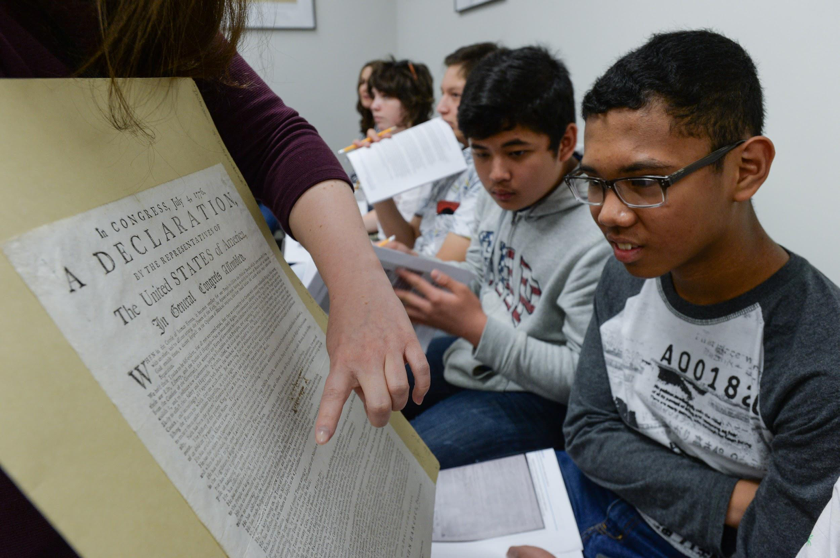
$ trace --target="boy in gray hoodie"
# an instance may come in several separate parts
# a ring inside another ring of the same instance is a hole
[[[435,286],[410,273],[402,274],[414,291],[398,291],[413,322],[431,325],[456,336],[434,341],[428,351],[433,383],[422,408],[410,404],[404,411],[444,468],[545,447],[562,447],[562,425],[572,380],[586,329],[591,316],[593,294],[610,249],[592,222],[587,208],[577,203],[568,188],[561,187],[564,176],[578,165],[573,151],[577,141],[573,89],[566,67],[542,48],[528,47],[515,50],[502,50],[484,59],[472,72],[464,90],[459,110],[458,125],[470,142],[476,169],[485,189],[478,202],[479,219],[464,265],[480,278],[472,286],[463,285],[439,272],[434,272]]]

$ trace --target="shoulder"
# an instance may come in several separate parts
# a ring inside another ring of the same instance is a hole
[[[828,347],[830,342],[836,343],[833,347],[840,347],[840,288],[802,257],[791,253],[791,260],[778,273],[780,277],[780,285],[761,302],[766,324],[770,333],[776,336],[783,337],[801,347]],[[840,361],[840,351],[823,351],[833,353]]]
[[[832,407],[840,393],[840,293],[840,288],[803,258],[792,254],[789,269],[783,268],[785,283],[760,303],[765,323],[764,332],[764,368],[762,374],[762,414],[770,426],[786,403],[798,393],[808,393],[808,400],[817,401],[828,395]]]
[[[603,269],[595,294],[595,303],[598,314],[598,319],[602,322],[611,318],[623,310],[628,299],[639,294],[646,280],[642,278],[632,276],[620,262],[613,257],[609,257]]]

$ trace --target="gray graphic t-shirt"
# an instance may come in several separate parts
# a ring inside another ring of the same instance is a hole
[[[624,310],[600,326],[606,365],[612,394],[625,422],[634,429],[676,452],[695,457],[721,473],[746,478],[761,478],[765,474],[772,436],[764,424],[758,411],[763,355],[764,320],[758,304],[717,319],[699,320],[682,315],[670,305],[662,290],[661,279],[645,281],[638,295],[628,298]],[[710,555],[691,544],[679,544],[680,537],[646,517],[652,526],[689,556],[704,557]]]
[[[568,452],[585,473],[635,506],[648,523],[685,555],[695,557],[731,555],[737,542],[737,556],[793,556],[805,541],[840,472],[840,289],[801,258],[793,254],[787,264],[767,281],[736,299],[709,306],[692,305],[679,297],[669,276],[646,280],[631,277],[617,261],[608,262],[595,297],[595,313],[582,350],[565,426]],[[734,484],[740,479],[760,480],[760,487],[737,532],[723,526]]]

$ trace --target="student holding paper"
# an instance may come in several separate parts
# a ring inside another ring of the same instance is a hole
[[[28,2],[6,0],[0,3],[0,77],[34,78],[81,76],[111,78],[113,84],[110,107],[105,112],[118,128],[141,134],[146,132],[133,107],[127,104],[117,77],[193,77],[226,146],[257,198],[267,203],[288,233],[293,233],[312,254],[334,298],[327,337],[331,366],[314,431],[317,443],[326,443],[334,434],[344,403],[352,390],[362,393],[370,422],[380,427],[387,423],[391,411],[402,408],[410,395],[403,363],[427,371],[425,358],[410,324],[368,241],[346,174],[313,127],[279,99],[236,52],[236,43],[242,33],[247,4],[239,0],[184,2],[177,0],[139,0],[120,2],[89,0]],[[4,474],[0,476],[0,523],[16,532],[37,535],[44,521],[5,502],[22,498]],[[18,557],[38,552],[31,538],[23,537]],[[413,392],[414,400],[420,402],[429,384],[426,374]]]
[[[764,111],[762,90],[754,63],[746,51],[734,41],[710,31],[683,31],[658,35],[617,61],[596,83],[583,100],[586,150],[579,170],[566,179],[577,197],[586,205],[614,250],[595,295],[595,312],[581,354],[565,426],[568,454],[558,454],[588,558],[602,554],[619,558],[736,556],[740,558],[793,557],[807,542],[840,474],[840,325],[840,289],[804,259],[772,241],[760,223],[750,201],[767,179],[776,153],[773,143],[763,135]],[[543,556],[533,549],[516,549],[516,557]]]
[[[479,61],[499,48],[495,43],[479,43],[458,49],[444,58],[447,68],[441,84],[441,99],[436,108],[441,117],[453,130],[458,140],[464,147],[463,154],[468,168],[460,173],[434,182],[428,197],[410,220],[405,219],[392,199],[374,204],[382,229],[386,235],[394,235],[396,240],[387,247],[411,253],[437,257],[442,260],[461,261],[465,259],[476,217],[475,206],[482,187],[466,140],[458,127],[457,118],[460,101],[469,74]]]
[[[373,99],[371,109],[376,129],[381,130],[393,129],[392,134],[429,120],[434,99],[433,90],[433,79],[426,65],[408,60],[397,61],[393,58],[381,62],[372,73],[369,80],[369,89]],[[426,185],[396,196],[394,200],[403,218],[410,219],[428,195],[431,185]],[[363,217],[368,232],[376,232],[380,226],[375,208]],[[367,136],[374,141],[379,138],[375,129],[370,129]],[[358,139],[354,144],[358,146],[364,145]],[[380,229],[380,235],[384,238],[388,236]],[[382,137],[390,137],[389,133]]]
[[[413,321],[438,328],[456,336],[432,341],[427,352],[434,379],[424,407],[408,406],[405,412],[444,468],[547,447],[562,447],[562,420],[583,337],[592,312],[592,297],[610,248],[593,225],[588,212],[562,184],[563,177],[578,164],[574,154],[577,137],[573,88],[566,67],[543,48],[528,47],[515,50],[500,50],[483,59],[472,72],[463,93],[458,116],[459,127],[471,145],[475,166],[485,189],[478,203],[479,222],[463,265],[473,271],[480,279],[469,287],[437,271],[432,273],[436,286],[409,272],[401,275],[415,291],[397,291]]]

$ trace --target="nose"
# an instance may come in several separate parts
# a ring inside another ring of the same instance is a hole
[[[445,98],[442,97],[436,107],[436,111],[440,114],[443,115],[448,114],[449,110],[445,101]]]
[[[371,110],[375,112],[381,109],[381,102],[380,98],[375,96],[372,101],[371,106]]]
[[[636,216],[632,209],[627,207],[618,197],[612,189],[608,189],[602,206],[594,208],[597,212],[596,219],[599,225],[606,227],[620,227],[625,228],[630,226],[636,221]]]
[[[510,181],[511,176],[509,170],[501,157],[494,157],[491,166],[491,171],[489,177],[494,183]]]

